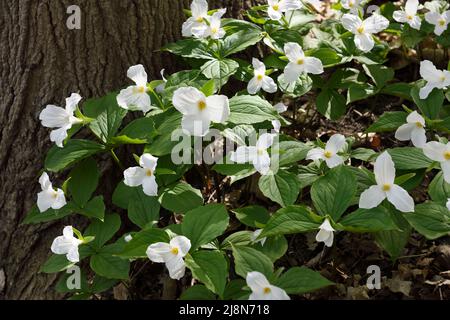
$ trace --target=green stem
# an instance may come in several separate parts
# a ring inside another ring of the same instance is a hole
[[[149,91],[153,94],[157,101],[156,101],[160,108],[160,109],[165,110],[164,105],[162,101],[159,96],[149,84],[147,87]]]
[[[117,164],[120,168],[122,170],[124,170],[124,167],[114,151],[114,149],[111,149],[110,151],[113,158]]]

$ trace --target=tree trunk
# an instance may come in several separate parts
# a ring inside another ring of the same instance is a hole
[[[162,46],[179,38],[181,25],[185,19],[182,9],[189,6],[189,0],[100,0],[96,1],[82,0],[20,0],[16,1],[0,0],[0,63],[1,67],[0,98],[0,217],[0,298],[15,299],[53,299],[59,297],[52,287],[58,275],[45,275],[36,273],[51,253],[49,248],[53,238],[59,234],[64,223],[78,223],[80,218],[72,217],[65,221],[25,227],[20,224],[27,212],[35,203],[39,185],[37,181],[46,152],[50,147],[49,130],[42,127],[38,119],[39,113],[46,104],[53,103],[62,105],[65,97],[76,91],[86,98],[101,96],[111,91],[119,89],[129,83],[126,77],[126,71],[129,66],[140,63],[144,64],[152,79],[159,79],[159,70],[164,67],[175,72],[170,56],[156,51]],[[227,7],[229,16],[237,16],[244,7],[255,1],[210,1],[210,8]],[[81,30],[69,30],[66,25],[68,7],[74,4],[81,8]],[[112,187],[101,185],[102,191]]]

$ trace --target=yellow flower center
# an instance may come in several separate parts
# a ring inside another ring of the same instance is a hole
[[[276,4],[272,6],[273,10],[278,11],[279,9],[279,4]]]
[[[416,122],[416,126],[419,128],[423,128],[424,127],[422,123],[418,122]]]
[[[444,158],[447,160],[450,160],[450,151],[446,151],[444,154]]]
[[[257,74],[257,79],[258,81],[262,81],[263,79],[263,75],[259,74],[258,76]]]
[[[145,87],[141,86],[137,87],[134,89],[135,94],[136,93],[145,93],[146,90]]]
[[[257,152],[258,155],[261,156],[263,155],[265,150],[263,149],[258,149]]]
[[[407,15],[407,19],[409,20],[413,20],[413,16],[411,15]]]
[[[382,188],[382,190],[386,192],[391,190],[391,185],[389,184],[384,184]]]
[[[440,78],[439,78],[441,82],[444,82],[445,80],[445,76],[443,75],[441,75]]]
[[[154,175],[153,174],[152,170],[148,169],[146,172],[146,176],[150,177],[150,176]]]
[[[357,28],[357,32],[360,34],[364,33],[364,29],[365,31],[364,26],[361,26]]]
[[[57,192],[53,192],[52,198],[53,197],[55,200],[57,198],[58,194]]]
[[[304,59],[298,59],[297,62],[298,65],[303,65],[304,63]]]
[[[265,287],[263,290],[264,294],[267,294],[271,293],[271,289],[269,287]]]
[[[352,8],[353,8],[354,4],[354,2],[352,1],[349,2],[349,7]]]
[[[441,26],[445,26],[446,22],[444,19],[440,19],[442,20],[439,20],[439,25]]]
[[[215,27],[211,29],[211,33],[213,34],[217,34],[218,32],[218,28]]]
[[[203,17],[198,17],[196,20],[196,22],[201,23],[205,20],[204,19]]]
[[[198,108],[200,111],[204,111],[202,110],[206,109],[207,106],[205,101],[199,101],[198,104]]]
[[[332,152],[328,151],[326,151],[325,150],[324,155],[327,159],[329,159],[333,156]]]
[[[178,255],[179,251],[179,249],[175,247],[171,249],[171,253],[174,255]]]

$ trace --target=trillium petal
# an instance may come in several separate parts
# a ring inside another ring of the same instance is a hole
[[[187,131],[190,135],[199,137],[204,136],[208,133],[211,122],[208,118],[196,115],[185,115],[182,120],[182,129]]]
[[[185,37],[189,37],[193,36],[192,29],[199,25],[198,24],[195,19],[196,18],[190,17],[189,19],[185,21],[182,25],[182,36]]]
[[[207,15],[208,13],[208,4],[206,0],[193,0],[192,4],[191,5],[191,9],[193,17],[197,18],[198,17],[203,17]]]
[[[316,241],[319,242],[324,242],[324,243],[327,247],[331,247],[333,243],[334,237],[334,233],[331,231],[329,231],[322,229],[317,233],[316,237]]]
[[[425,87],[420,88],[419,92],[419,96],[421,100],[427,99],[429,95],[433,90],[433,89],[437,87],[435,83],[429,82],[424,86]]]
[[[417,127],[413,129],[411,133],[411,140],[414,146],[418,148],[422,148],[426,143],[427,142],[426,131],[424,128],[419,128]]]
[[[206,38],[212,34],[210,32],[211,30],[207,25],[202,23],[202,24],[197,23],[197,24],[192,27],[191,32],[194,37],[202,39],[202,38]]]
[[[305,58],[304,67],[305,71],[310,74],[322,74],[324,71],[322,62],[320,59],[313,57],[307,57]]]
[[[261,90],[263,84],[262,81],[257,78],[258,77],[253,77],[249,82],[247,88],[248,93],[252,95],[253,95],[257,93]]]
[[[355,37],[355,44],[358,49],[366,53],[371,51],[373,48],[375,43],[373,38],[371,34],[367,33],[363,33],[365,34],[356,34]]]
[[[330,168],[334,168],[344,163],[344,158],[336,154],[332,155],[334,156],[328,157],[330,158],[325,157],[325,161],[328,167]]]
[[[51,208],[55,199],[54,198],[54,193],[51,189],[47,189],[38,193],[37,204],[38,208],[41,213],[46,211]]]
[[[306,160],[312,160],[316,161],[320,159],[325,159],[324,154],[324,149],[318,148],[314,148],[307,153]]]
[[[416,15],[419,5],[419,1],[417,0],[407,0],[406,4],[405,5],[405,12],[409,15],[413,16]]]
[[[411,136],[412,132],[416,126],[417,125],[410,123],[409,123],[401,125],[396,131],[395,134],[395,138],[400,141],[407,141],[411,140]]]
[[[70,114],[73,114],[76,109],[77,106],[82,99],[82,97],[78,94],[73,92],[69,98],[66,98],[66,108],[65,106],[66,111]]]
[[[256,58],[254,58],[252,59],[252,63],[254,70],[255,74],[265,74],[266,70],[265,64],[261,62],[261,61]]]
[[[446,151],[446,145],[435,141],[430,141],[432,142],[428,142],[423,148],[423,151],[426,156],[430,159],[434,161],[442,162],[446,161],[444,155]]]
[[[284,72],[284,77],[286,82],[291,83],[295,82],[300,78],[301,74],[305,72],[305,68],[304,65],[299,65],[296,63],[291,62],[285,67]]]
[[[262,273],[255,271],[247,273],[246,280],[247,285],[253,292],[257,292],[261,291],[262,292],[265,288],[270,286],[271,285],[267,279]]]
[[[179,253],[183,258],[188,253],[191,247],[191,242],[187,237],[181,236],[176,236],[178,237],[174,237],[170,242],[170,245],[179,249]]]
[[[68,251],[66,257],[70,262],[75,263],[79,262],[80,258],[79,257],[79,253],[78,246],[72,246]]]
[[[421,29],[421,20],[418,16],[414,16],[412,20],[408,20],[409,25],[414,29],[419,30]]]
[[[256,159],[257,155],[257,152],[256,147],[251,147],[241,146],[236,149],[236,151],[231,153],[230,156],[230,160],[232,161],[240,164],[252,162]]]
[[[209,115],[209,119],[213,122],[218,123],[225,123],[228,119],[230,114],[229,101],[228,97],[224,95],[214,95],[206,98],[207,110]]]
[[[45,172],[43,172],[39,179],[39,184],[40,182],[41,188],[42,190],[51,189],[52,189],[52,184],[47,173]]]
[[[69,118],[71,114],[70,114],[63,108],[52,105],[49,105],[40,113],[39,118],[43,126],[49,128],[60,128],[70,124]]]
[[[198,103],[201,101],[205,101],[206,103],[206,98],[204,94],[197,89],[192,87],[183,87],[178,89],[174,92],[173,99],[173,104],[176,109],[184,115],[195,115],[199,113]]]
[[[52,204],[52,209],[57,210],[62,208],[67,204],[63,190],[59,189],[57,189],[56,194],[56,198],[54,198],[54,202]]]
[[[272,285],[269,287],[271,291],[270,294],[266,295],[267,297],[268,298],[262,300],[291,300],[290,298],[284,290],[278,287]]]
[[[332,135],[326,145],[326,149],[327,151],[331,151],[334,155],[335,154],[342,151],[345,146],[346,142],[345,136],[344,136],[341,134],[336,134]]]
[[[143,189],[144,194],[145,194],[148,196],[157,196],[158,194],[158,187],[155,176],[153,175],[151,176],[145,176],[142,183]]]
[[[264,91],[269,93],[273,93],[277,92],[278,88],[276,83],[275,82],[271,77],[267,76],[265,76],[262,81],[262,87]]]
[[[170,246],[168,243],[158,242],[160,243],[156,243],[152,244],[147,248],[146,253],[149,259],[154,262],[159,263],[164,263],[167,257],[171,254],[170,250]]]
[[[447,209],[450,210],[450,198],[449,198],[446,204]]]
[[[279,133],[281,129],[281,122],[278,120],[273,120],[271,121],[274,131],[278,133]]]
[[[450,184],[450,160],[448,160],[444,162],[441,162],[441,166],[445,182],[449,184]]]
[[[63,143],[65,139],[66,139],[68,135],[67,132],[68,128],[64,127],[62,127],[62,128],[54,130],[51,131],[50,136],[50,141],[55,142],[55,143],[58,147],[63,148]]]
[[[359,208],[366,209],[370,209],[379,206],[386,197],[386,196],[385,192],[383,192],[380,186],[376,185],[373,186],[372,186],[366,190],[361,194],[359,204]]]
[[[280,3],[280,10],[284,12],[294,10],[300,9],[302,6],[301,2],[298,0],[281,0]]]
[[[139,64],[134,66],[133,66],[128,69],[127,74],[128,78],[129,78],[134,81],[137,86],[147,87],[148,76],[143,65]]]
[[[392,203],[395,207],[398,210],[402,212],[414,212],[414,202],[413,198],[409,195],[407,191],[397,185],[392,185],[391,190],[386,192],[388,201]]]
[[[420,74],[422,78],[429,82],[434,82],[439,75],[439,71],[430,60],[425,60],[420,63]]]
[[[273,144],[274,143],[274,139],[276,135],[272,134],[266,133],[260,136],[256,144],[256,148],[259,149],[266,149],[270,148]]]
[[[169,272],[170,277],[175,280],[180,280],[185,274],[185,264],[184,260],[180,256],[176,256],[172,254],[169,259],[165,261],[166,266]]]
[[[363,22],[362,21],[357,15],[351,14],[344,14],[341,19],[343,27],[354,34],[358,33],[357,32],[357,29],[361,26]]]
[[[402,23],[408,22],[407,15],[405,11],[400,10],[393,12],[393,17],[397,22],[401,22]]]
[[[265,175],[269,173],[270,169],[271,160],[269,155],[267,151],[263,151],[262,154],[258,154],[256,158],[253,161],[254,168],[262,175]]]
[[[152,106],[151,105],[151,99],[149,95],[145,92],[139,92],[140,88],[136,86],[131,86],[123,90],[122,89],[117,97],[117,101],[118,105],[124,109],[135,111],[141,111],[145,113],[151,110]]]
[[[292,62],[296,64],[299,59],[304,59],[305,56],[302,48],[298,43],[291,42],[287,43],[286,43],[284,47],[284,51],[286,55],[290,62]]]
[[[274,107],[276,111],[280,114],[286,112],[288,110],[288,106],[281,102],[277,104]]]
[[[414,111],[408,115],[407,119],[406,119],[408,123],[414,124],[419,123],[423,126],[425,127],[425,121],[423,117],[416,111]]]
[[[376,160],[374,167],[375,178],[378,185],[382,186],[386,184],[390,185],[394,184],[395,177],[396,173],[395,167],[392,158],[388,152],[383,152]]]
[[[276,21],[280,20],[283,16],[281,11],[279,10],[273,10],[275,9],[271,6],[269,6],[268,10],[268,14],[271,20],[275,20]]]
[[[71,226],[66,226],[65,228],[64,226],[63,232],[63,236],[68,239],[70,239],[74,238],[74,236],[73,227]]]
[[[143,154],[140,158],[140,166],[146,169],[149,169],[153,171],[155,170],[157,166],[158,158],[151,155],[151,154],[145,153],[147,154]]]
[[[365,32],[372,34],[374,34],[382,31],[386,29],[389,25],[389,20],[380,14],[374,13],[373,15],[368,18],[364,21],[364,28]]]
[[[125,185],[132,187],[136,187],[142,185],[144,179],[146,175],[145,171],[146,170],[140,167],[131,167],[133,168],[129,168],[124,171],[124,181]]]

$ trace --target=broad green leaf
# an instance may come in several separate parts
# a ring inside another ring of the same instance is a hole
[[[234,279],[236,280],[231,280],[226,286],[224,295],[223,300],[244,300],[248,299],[249,293],[248,291],[244,291],[243,289],[246,285],[246,281],[242,279]]]
[[[57,273],[65,270],[71,267],[76,264],[67,260],[66,255],[58,255],[54,254],[50,256],[50,257],[40,269],[39,273]],[[87,257],[93,253],[90,247],[84,245],[79,246],[79,251],[80,261]]]
[[[231,184],[232,184],[237,181],[245,178],[251,176],[256,173],[256,170],[253,165],[249,164],[217,164],[213,166],[213,170],[214,170],[223,175],[231,177]]]
[[[359,148],[351,151],[351,158],[360,160],[365,161],[371,161],[371,159],[375,157],[377,154],[374,150],[370,149],[363,148]]]
[[[336,120],[345,114],[346,110],[346,101],[345,97],[338,93],[336,90],[326,89],[321,91],[317,97],[316,102],[316,106],[318,111],[328,119]]]
[[[240,276],[245,279],[249,272],[257,271],[263,273],[266,277],[270,277],[273,272],[273,264],[271,260],[265,255],[259,251],[253,248],[248,247],[232,246],[233,254],[235,265],[235,272]]]
[[[293,267],[286,272],[278,278],[274,284],[275,285],[285,290],[289,294],[301,294],[309,292],[323,288],[334,284],[332,282],[325,278],[318,272],[309,269],[305,267]]]
[[[232,211],[240,222],[250,227],[257,228],[261,226],[266,224],[270,217],[270,215],[266,208],[255,205],[245,207],[236,209]]]
[[[280,154],[279,157],[279,165],[282,166],[298,162],[305,159],[307,154],[311,149],[311,147],[304,143],[296,141],[283,141],[279,143]]]
[[[93,271],[97,274],[103,277],[110,279],[128,279],[129,275],[130,268],[130,264],[129,260],[123,259],[114,255],[107,250],[102,250],[109,248],[105,247],[98,253],[92,256],[90,260],[90,266]]]
[[[202,59],[212,59],[213,57],[206,44],[201,41],[201,40],[193,38],[188,38],[190,39],[185,39],[178,41],[175,43],[171,43],[162,48],[162,50],[167,51],[180,56],[189,58]]]
[[[280,235],[280,236],[268,237],[262,246],[262,243],[257,243],[251,246],[261,252],[271,259],[274,263],[276,261],[285,255],[288,249],[288,242],[284,236]]]
[[[382,115],[379,119],[366,130],[368,132],[388,132],[397,130],[400,126],[406,123],[406,119],[408,115],[407,112],[397,111],[395,112],[387,112]]]
[[[271,104],[267,101],[257,96],[251,96],[245,95],[243,96],[235,96],[229,100],[231,113],[228,121],[232,123],[239,124],[253,124],[262,122],[267,121],[275,120],[279,118],[278,114]]]
[[[120,257],[132,259],[141,258],[147,258],[146,252],[148,248],[151,244],[161,242],[168,243],[170,239],[168,235],[165,231],[160,229],[153,228],[151,229],[146,229],[134,234],[131,241],[125,244],[123,251],[118,254]]]
[[[119,215],[115,214],[109,214],[105,216],[104,221],[94,220],[85,231],[85,236],[93,236],[96,238],[89,244],[96,249],[100,248],[108,241],[112,238],[119,229],[121,224],[121,220]]]
[[[182,227],[183,235],[190,239],[191,243],[191,250],[193,251],[203,245],[208,243],[224,233],[224,232],[228,226],[229,220],[228,213],[224,205],[218,204],[210,204],[205,206],[194,209],[186,213],[183,220]]]
[[[131,196],[130,200],[128,204],[128,216],[131,221],[138,226],[143,229],[148,226],[152,226],[159,221],[160,204],[158,201],[157,197],[150,197],[144,194],[141,188],[137,188]]]
[[[415,213],[406,213],[402,215],[411,225],[415,229],[421,234],[425,236],[427,239],[432,240],[445,236],[450,235],[450,211],[446,207],[436,203],[428,202],[415,206]]]
[[[300,184],[296,175],[292,173],[285,171],[280,170],[274,175],[271,174],[262,176],[259,180],[259,187],[262,193],[268,198],[284,207],[291,205],[295,203],[298,197],[300,190]]]
[[[118,134],[118,138],[124,136],[130,139],[137,139],[142,141],[144,140],[150,142],[156,134],[156,125],[154,119],[151,117],[145,117],[136,119],[131,122]]]
[[[397,148],[389,149],[388,151],[392,158],[395,164],[396,170],[416,170],[428,168],[433,162],[433,161],[426,157],[421,149],[417,148],[409,147],[404,147],[402,148]]]
[[[45,168],[49,171],[58,172],[82,160],[100,152],[105,150],[104,146],[89,140],[68,140],[64,148],[60,148],[54,145],[49,151],[45,160]]]
[[[200,190],[194,188],[190,185],[186,183],[182,182],[178,182],[169,186],[162,190],[161,195],[159,199],[161,206],[170,211],[180,213],[184,213],[188,211],[203,205],[204,201]]]
[[[450,199],[450,184],[446,182],[445,181],[443,177],[443,172],[439,172],[430,184],[428,190],[428,192],[432,200],[443,204],[447,202],[447,199]]]
[[[436,89],[433,90],[426,99],[421,99],[419,95],[420,88],[418,86],[414,86],[411,91],[411,95],[415,103],[419,108],[425,116],[431,119],[437,119],[439,115],[441,109],[445,98],[442,90]]]
[[[90,200],[84,207],[85,208],[80,208],[78,212],[81,214],[86,216],[90,218],[95,218],[103,221],[105,213],[105,206],[103,196],[97,196]]]
[[[356,184],[356,180],[352,171],[342,164],[341,166],[332,169],[323,177],[314,182],[311,189],[311,198],[316,209],[322,216],[330,215],[334,221],[338,221],[342,215],[350,205],[352,200],[356,194],[357,189]]]
[[[398,229],[396,225],[392,220],[391,216],[387,210],[384,207],[380,206],[375,208],[369,209],[359,209],[345,216],[339,221],[339,225],[342,225],[343,229],[350,232],[357,232],[361,233],[394,230]]]
[[[395,222],[399,230],[394,230],[384,231],[378,232],[374,234],[376,242],[390,255],[392,260],[396,260],[402,253],[410,237],[411,232],[411,228],[407,221],[404,219],[398,211],[392,210],[390,213],[392,218]]]
[[[366,73],[373,81],[378,88],[382,88],[383,87],[390,81],[394,79],[394,70],[385,66],[381,65],[375,65],[377,64],[369,65],[363,64],[363,67]]]
[[[221,85],[223,85],[227,82],[229,77],[233,75],[237,71],[239,64],[233,60],[229,59],[225,59],[221,60],[213,59],[215,60],[210,60],[205,63],[201,68],[202,73],[209,79],[216,79],[220,81]]]
[[[232,246],[247,246],[251,244],[252,240],[252,236],[253,232],[251,231],[239,231],[230,235],[222,241],[221,245],[221,249],[226,250],[231,250]]]
[[[412,85],[408,83],[393,83],[388,85],[381,90],[381,93],[398,97],[408,100],[412,100],[410,93],[412,88]]]
[[[68,182],[68,189],[73,198],[74,202],[79,206],[84,207],[91,198],[97,187],[99,179],[99,173],[95,159],[89,158],[79,163],[71,172],[70,175],[70,179]]]
[[[270,219],[267,223],[260,237],[260,238],[264,237],[287,234],[292,234],[317,230],[321,224],[323,219],[319,216],[316,215],[303,206],[288,206],[277,211]]]
[[[37,224],[61,219],[73,213],[72,208],[68,205],[58,210],[50,209],[45,212],[41,213],[35,204],[28,213],[25,219],[23,220],[22,224]]]
[[[191,271],[194,277],[204,284],[210,290],[222,297],[225,289],[228,275],[228,264],[223,253],[219,251],[198,251],[190,255],[186,256],[185,261],[187,266]]]
[[[209,300],[207,301],[215,300],[216,298],[215,294],[209,290],[203,285],[195,285],[191,287],[190,287],[181,294],[180,299],[181,300]]]
[[[341,57],[337,54],[336,50],[330,49],[332,48],[328,48],[322,47],[324,48],[319,48],[307,51],[307,55],[310,56],[320,59],[324,67],[330,67],[339,64],[341,61]]]
[[[347,94],[347,104],[349,104],[357,101],[364,100],[376,94],[376,89],[371,85],[366,83],[364,84],[354,84],[349,86]]]
[[[242,30],[232,34],[226,37],[221,45],[221,56],[226,57],[244,50],[250,46],[254,45],[260,41],[263,37],[263,34],[259,28],[255,26],[255,27],[245,29],[247,30]]]

